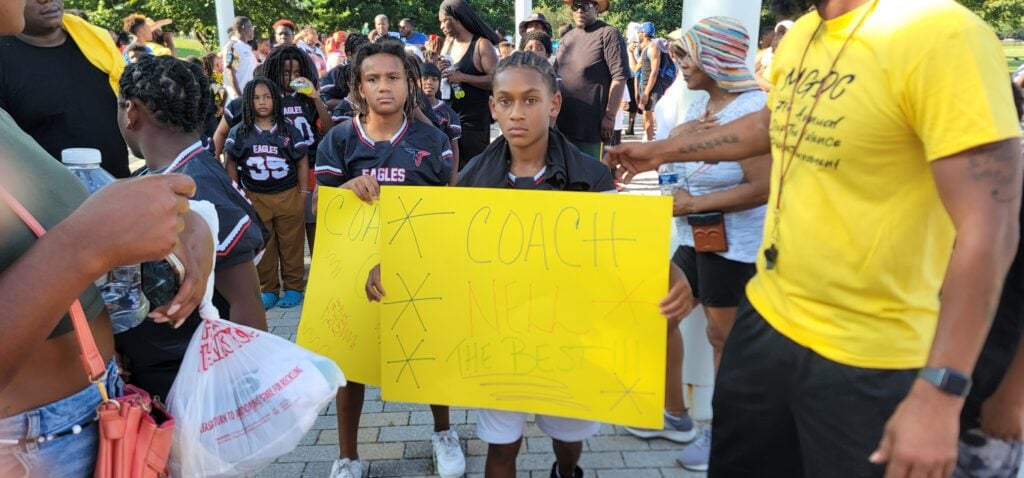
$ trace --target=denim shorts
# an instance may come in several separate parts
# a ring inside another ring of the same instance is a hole
[[[976,428],[961,434],[959,442],[959,449],[957,466],[952,478],[993,478],[1016,477],[1020,469],[1024,451],[1020,442],[1009,443],[1001,440],[989,437]]]
[[[82,390],[61,400],[0,420],[0,477],[8,478],[46,476],[77,477],[92,476],[98,451],[98,427],[96,423],[96,409],[102,399],[96,385],[91,384]],[[123,383],[118,375],[115,362],[111,360],[107,367],[107,391],[113,398],[123,393]],[[79,434],[67,434],[49,441],[45,439],[48,435],[63,434],[77,425],[83,427]],[[12,440],[33,440],[29,443],[15,444],[5,443]]]

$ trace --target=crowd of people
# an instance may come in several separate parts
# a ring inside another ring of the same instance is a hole
[[[169,21],[129,14],[116,34],[92,25],[56,0],[0,0],[0,191],[7,205],[0,205],[0,301],[6,333],[0,353],[0,476],[90,476],[98,442],[94,410],[102,397],[81,372],[67,311],[77,298],[108,366],[107,387],[116,392],[126,383],[166,397],[201,317],[195,311],[210,276],[221,317],[266,331],[266,310],[300,306],[306,287],[304,255],[315,247],[318,187],[342,187],[371,203],[383,185],[451,186],[604,192],[618,190],[640,173],[656,170],[664,194],[671,194],[679,246],[670,259],[669,293],[659,305],[667,323],[666,388],[662,429],[626,428],[638,438],[677,441],[679,466],[715,476],[914,476],[1015,477],[1024,449],[1024,256],[1020,245],[1022,188],[1021,93],[1009,80],[1000,43],[987,25],[953,0],[773,0],[779,23],[751,33],[734,17],[713,16],[662,36],[651,22],[633,22],[622,31],[600,19],[612,6],[610,0],[564,0],[574,23],[556,28],[538,12],[517,24],[519,43],[488,25],[467,0],[440,1],[437,34],[424,34],[406,17],[393,32],[387,11],[375,17],[372,30],[321,33],[281,18],[258,40],[252,19],[237,16],[220,51],[179,60]],[[94,279],[116,266],[161,260],[173,251],[187,271],[174,298],[150,311],[150,320],[115,336]],[[682,379],[684,352],[680,324],[695,306],[703,307],[716,375],[712,423],[701,425],[688,414]],[[527,414],[481,409],[475,435],[488,444],[486,476],[514,477]],[[598,431],[598,422],[538,415],[535,422],[552,440],[552,477],[580,477],[583,443]],[[330,477],[363,477],[357,439],[366,386],[351,381],[337,392],[339,452]],[[445,405],[433,405],[433,457],[441,477],[464,475],[467,460]],[[89,196],[56,159],[77,146],[100,150],[102,168],[120,180]],[[219,215],[217,238],[187,205],[188,198],[211,202]],[[17,206],[31,212],[49,232],[38,239],[14,215]],[[380,301],[384,294],[378,265],[366,279],[367,300]],[[680,118],[682,92],[702,92]],[[129,170],[129,155],[146,160],[142,169]]]

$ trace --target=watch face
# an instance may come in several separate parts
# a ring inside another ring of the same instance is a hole
[[[949,393],[959,396],[965,396],[968,394],[970,386],[970,379],[958,373],[947,373],[946,377],[945,390]]]

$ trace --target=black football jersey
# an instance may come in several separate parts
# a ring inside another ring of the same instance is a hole
[[[372,175],[382,184],[431,186],[448,184],[451,178],[453,163],[449,141],[445,134],[433,126],[407,119],[391,140],[375,141],[367,137],[358,117],[334,127],[322,141],[317,157],[315,171],[318,184],[336,187],[359,175]]]
[[[241,123],[243,118],[243,109],[244,99],[241,97],[236,97],[227,102],[224,108],[223,116],[228,123],[229,127],[233,127]]]
[[[444,101],[439,101],[433,108],[436,117],[440,125],[440,127],[451,141],[455,141],[461,138],[462,134],[462,129],[461,122],[457,113],[448,105]]]
[[[316,124],[318,118],[317,111],[299,98],[294,95],[286,95],[282,97],[282,109],[287,122],[300,131],[305,139],[312,140],[311,147],[314,151],[319,139]],[[224,117],[231,128],[243,122],[243,98],[238,97],[233,99],[227,103],[224,109]]]
[[[336,66],[330,70],[321,78],[319,92],[323,101],[326,102],[332,99],[339,99],[346,98],[349,93],[349,87],[347,83],[348,72],[350,64]]]
[[[240,183],[244,189],[260,193],[275,193],[296,187],[298,179],[296,163],[306,156],[312,141],[307,139],[293,126],[285,123],[277,124],[269,130],[264,131],[255,126],[243,136],[241,131],[242,125],[233,127],[225,143],[225,152],[238,162]]]
[[[196,184],[196,193],[192,199],[211,202],[216,208],[219,222],[219,230],[217,242],[215,246],[216,256],[215,270],[247,261],[252,261],[264,246],[263,226],[257,213],[212,154],[198,142],[181,153],[175,161],[165,171],[150,171],[144,167],[133,175],[138,176],[167,172],[185,174],[191,177]]]
[[[346,96],[332,111],[332,119],[335,126],[345,121],[352,119],[355,113],[355,108],[351,101]]]

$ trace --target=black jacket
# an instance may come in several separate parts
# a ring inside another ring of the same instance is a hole
[[[615,186],[609,169],[601,162],[583,153],[558,131],[551,129],[549,133],[546,177],[539,189],[556,190],[603,192],[615,190]],[[508,174],[511,162],[511,153],[506,139],[502,136],[494,141],[479,155],[471,159],[459,175],[457,186],[503,188],[508,187]]]

